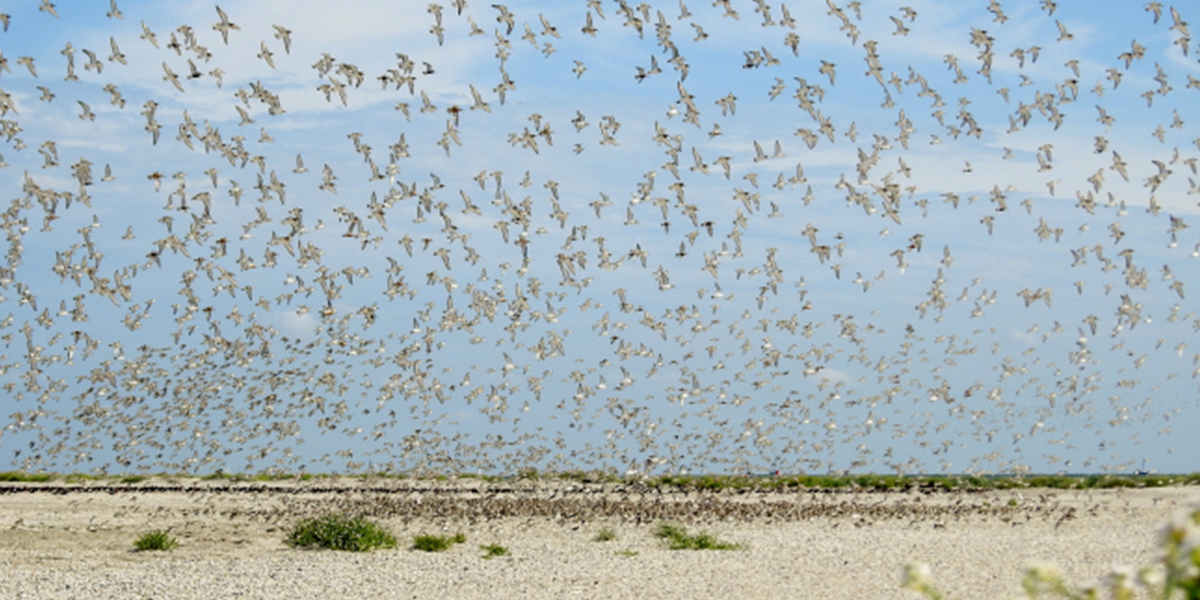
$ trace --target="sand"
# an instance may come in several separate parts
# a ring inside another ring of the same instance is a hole
[[[839,492],[740,493],[661,492],[642,486],[541,482],[487,483],[479,481],[347,480],[256,483],[155,479],[135,484],[96,483],[0,484],[0,598],[892,598],[917,597],[900,587],[904,564],[918,560],[930,565],[935,583],[951,598],[1009,598],[1018,594],[1022,568],[1033,561],[1057,563],[1068,582],[1097,583],[1115,565],[1147,565],[1158,558],[1157,536],[1167,519],[1200,501],[1200,487],[1119,490],[865,493]],[[401,541],[400,549],[353,553],[299,549],[284,544],[286,530],[301,518],[342,509],[367,515],[390,528]],[[693,532],[708,531],[743,548],[729,551],[672,551],[653,532],[664,520],[679,522]],[[410,550],[413,535],[465,533],[468,541],[440,554]],[[166,528],[180,541],[171,552],[135,552],[132,545],[139,533]],[[511,554],[484,560],[484,544],[501,544]],[[616,531],[616,541],[594,541],[602,526]]]

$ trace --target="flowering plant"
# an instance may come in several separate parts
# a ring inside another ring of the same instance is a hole
[[[1200,600],[1200,506],[1171,520],[1162,531],[1161,538],[1163,554],[1159,564],[1147,566],[1136,571],[1127,567],[1117,567],[1111,570],[1101,585],[1072,590],[1054,565],[1043,563],[1032,564],[1026,568],[1022,582],[1022,598],[1035,599],[1047,593],[1072,600],[1099,600],[1106,589],[1111,600],[1132,600],[1139,597],[1169,600],[1181,597],[1187,600]],[[933,586],[930,567],[922,563],[911,563],[905,566],[903,588],[914,591],[931,600],[942,600],[945,596]]]

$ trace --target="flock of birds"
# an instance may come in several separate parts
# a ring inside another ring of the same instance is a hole
[[[9,195],[0,222],[9,244],[0,270],[0,447],[13,466],[104,471],[392,470],[513,472],[522,468],[624,472],[873,470],[872,471],[1098,471],[1153,467],[1185,441],[1174,423],[1195,417],[1200,317],[1188,308],[1189,277],[1200,253],[1189,219],[1196,212],[1198,140],[1187,139],[1200,52],[1177,9],[1154,1],[1126,16],[1153,25],[1153,38],[1129,41],[1089,26],[1082,8],[1055,1],[991,3],[981,9],[918,2],[871,15],[859,1],[574,2],[569,6],[469,5],[465,0],[364,11],[345,23],[285,24],[302,13],[274,4],[282,24],[245,21],[236,10],[209,9],[206,19],[170,27],[111,7],[57,6],[48,0],[0,16],[0,179]],[[387,49],[373,41],[380,12],[396,24]],[[945,30],[939,11],[965,13],[969,30]],[[926,47],[966,47],[930,63]],[[313,38],[354,40],[328,53]]]
[[[846,523],[858,528],[892,520],[904,520],[911,526],[923,524],[942,529],[950,523],[998,521],[1016,526],[1036,520],[1058,526],[1078,517],[1076,507],[1066,505],[1052,495],[1040,494],[1019,505],[990,502],[983,496],[960,498],[952,502],[928,502],[925,496],[936,492],[924,490],[882,498],[845,497],[839,494],[808,494],[803,502],[759,491],[733,494],[703,490],[699,492],[678,490],[666,493],[661,489],[642,485],[615,485],[599,490],[593,485],[563,483],[561,488],[550,491],[484,486],[477,489],[415,489],[374,495],[341,493],[315,498],[310,495],[280,496],[278,506],[267,505],[248,514],[245,510],[214,508],[210,511],[225,518],[248,517],[274,522],[328,512],[331,504],[348,513],[384,519],[401,519],[406,525],[413,520],[463,518],[470,524],[504,518],[549,519],[579,527],[589,522],[617,520],[638,525],[668,521],[691,523],[718,522],[794,522],[830,519],[834,528]],[[1097,504],[1084,509],[1094,516],[1101,505]]]

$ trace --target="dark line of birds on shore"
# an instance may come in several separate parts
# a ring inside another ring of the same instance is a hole
[[[1018,527],[1035,519],[1060,525],[1079,516],[1076,507],[1062,505],[1054,493],[1032,490],[1011,502],[967,491],[949,492],[943,488],[914,486],[901,492],[877,493],[833,489],[783,490],[759,488],[716,490],[653,487],[636,483],[538,486],[491,484],[474,487],[454,485],[323,487],[318,485],[250,486],[123,485],[51,486],[0,486],[0,494],[118,494],[131,500],[123,509],[135,512],[156,504],[146,501],[158,494],[189,494],[199,507],[174,509],[175,517],[186,519],[219,517],[281,523],[335,512],[348,515],[404,521],[442,519],[474,523],[507,518],[552,519],[560,523],[618,519],[626,523],[647,524],[670,519],[691,522],[732,521],[790,522],[832,518],[835,526],[868,526],[880,521],[907,520],[912,525],[945,526],[948,522],[996,519]],[[230,494],[262,497],[260,507],[224,507],[212,501]],[[1100,504],[1084,509],[1094,517]],[[165,518],[163,507],[155,508],[157,518]]]

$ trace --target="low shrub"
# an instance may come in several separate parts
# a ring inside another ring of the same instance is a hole
[[[394,548],[397,544],[395,537],[381,526],[362,518],[336,514],[303,520],[292,529],[286,540],[289,545],[296,547],[315,547],[335,550],[360,552],[372,550],[376,548]]]

